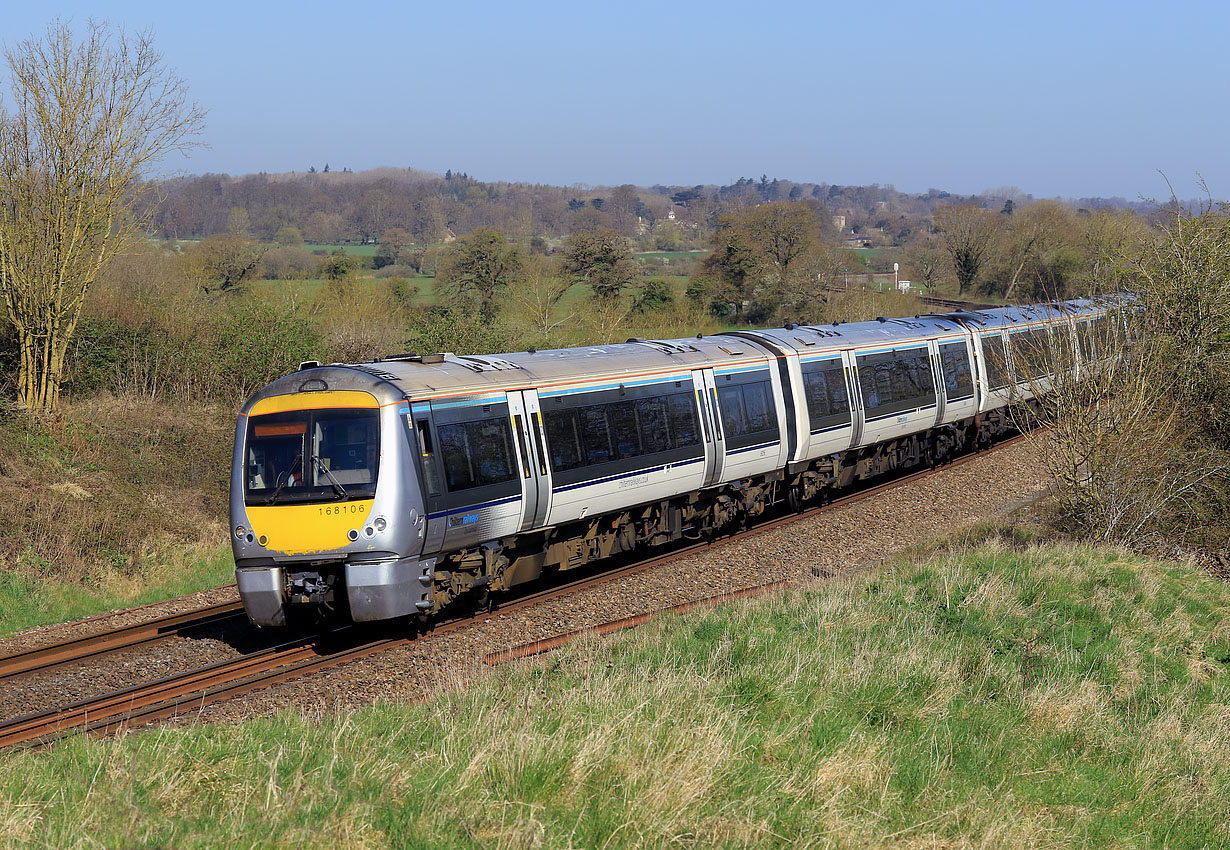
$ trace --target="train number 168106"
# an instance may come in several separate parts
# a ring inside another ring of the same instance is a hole
[[[328,516],[346,514],[361,514],[365,512],[365,505],[359,504],[352,504],[346,505],[337,505],[323,506],[318,508],[319,514],[323,516]]]

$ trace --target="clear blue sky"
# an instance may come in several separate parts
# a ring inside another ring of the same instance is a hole
[[[193,96],[207,111],[206,148],[165,165],[184,173],[305,171],[310,165],[359,170],[390,164],[444,173],[449,168],[486,180],[517,180],[563,185],[728,183],[743,175],[846,184],[888,183],[911,193],[934,187],[965,194],[1010,185],[1037,196],[1166,197],[1165,171],[1181,198],[1196,197],[1198,171],[1215,197],[1230,197],[1230,115],[1225,52],[1230,29],[1230,3],[1099,1],[969,2],[618,2],[267,2],[180,4],[148,0],[52,1],[8,5],[3,36],[5,46],[42,31],[55,15],[81,23],[92,15],[132,29],[151,29],[167,61],[187,82]]]

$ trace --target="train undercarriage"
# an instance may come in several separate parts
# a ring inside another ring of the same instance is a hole
[[[551,573],[581,567],[607,558],[644,548],[666,545],[684,539],[709,539],[744,527],[782,502],[794,513],[823,502],[856,485],[895,471],[938,466],[968,451],[983,449],[1014,428],[1009,415],[1001,409],[903,438],[819,458],[774,472],[622,511],[490,542],[438,558],[432,578],[432,612],[468,596],[481,605],[489,596]]]

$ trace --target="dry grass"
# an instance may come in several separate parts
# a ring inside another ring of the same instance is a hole
[[[232,411],[198,406],[192,414],[160,403],[104,396],[65,405],[61,416],[51,421],[32,420],[19,411],[4,411],[0,431],[0,632],[89,613],[88,595],[107,607],[147,595],[154,586],[165,588],[217,580],[219,554],[226,542],[225,515],[233,426]],[[57,611],[57,599],[67,606]]]
[[[1230,646],[1225,631],[1230,595],[1225,584],[1118,552],[1074,547],[1028,548],[991,541],[870,576],[824,584],[812,590],[657,622],[619,639],[585,641],[537,661],[507,665],[470,691],[454,691],[420,707],[381,706],[350,715],[285,716],[240,727],[164,730],[110,742],[74,740],[49,753],[8,755],[0,766],[0,828],[11,845],[299,846],[563,848],[670,847],[942,847],[1227,846],[1230,838],[1222,812],[1230,775]]]

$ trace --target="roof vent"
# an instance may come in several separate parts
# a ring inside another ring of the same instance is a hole
[[[299,370],[303,370],[311,368],[317,368],[322,365],[321,361],[316,360],[302,361],[299,366]]]
[[[496,371],[517,370],[523,367],[506,359],[492,356],[484,356],[468,355],[459,358],[467,367],[479,372],[485,369]]]
[[[876,321],[881,323],[885,323],[889,320],[886,317],[882,316],[878,317],[877,317]]]
[[[631,338],[627,340],[627,344],[639,344],[651,347],[667,354],[678,354],[697,351],[696,347],[689,344],[682,344],[671,341],[657,340],[653,340],[642,338]]]

